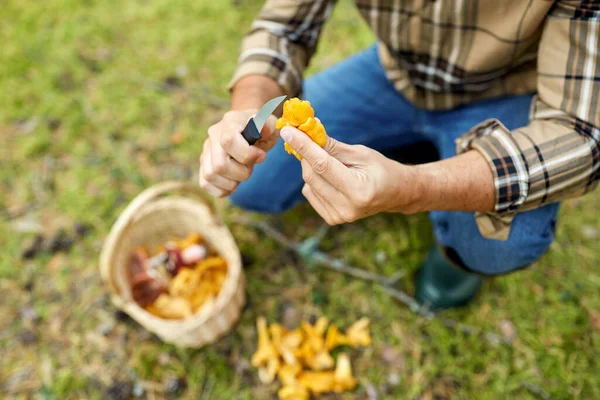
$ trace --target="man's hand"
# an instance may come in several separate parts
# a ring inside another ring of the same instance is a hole
[[[282,138],[297,152],[303,157],[302,164],[303,178],[305,182],[302,192],[313,207],[328,224],[332,225],[350,222],[385,211],[411,212],[411,207],[417,193],[412,192],[409,183],[413,174],[413,168],[393,161],[373,150],[361,145],[347,145],[332,138],[328,138],[325,148],[321,148],[302,132],[294,128],[284,127],[281,132]]]
[[[394,212],[409,214],[424,211],[440,210],[489,212],[494,210],[495,200],[495,189],[492,171],[482,154],[475,150],[440,161],[414,166],[404,165],[389,159],[377,152],[364,146],[348,145],[329,138],[323,150],[302,132],[294,128],[284,127],[281,131],[281,137],[297,152],[303,157],[302,164],[303,178],[305,182],[302,192],[313,207],[329,224],[339,224],[352,221],[381,212]]]
[[[241,134],[250,118],[254,116],[258,110],[245,110],[243,111],[230,111],[226,113],[222,120],[208,129],[208,137],[204,143],[203,151],[200,157],[200,186],[215,197],[224,197],[234,192],[239,184],[249,178],[255,164],[263,162],[266,158],[266,152],[276,143],[278,138],[275,127],[276,116],[271,116],[267,121],[261,133],[262,138],[252,146],[247,143]]]

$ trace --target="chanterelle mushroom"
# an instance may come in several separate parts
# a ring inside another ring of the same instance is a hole
[[[279,379],[283,385],[292,385],[297,381],[296,378],[302,370],[302,366],[299,364],[288,364],[281,367],[277,373]]]
[[[371,338],[369,333],[368,326],[370,322],[368,318],[361,318],[361,319],[352,324],[346,331],[346,336],[349,342],[353,347],[364,346],[368,346],[371,342]]]
[[[337,362],[336,368],[334,374],[334,381],[333,390],[339,393],[348,390],[353,390],[356,386],[356,379],[352,375],[350,360],[347,354],[341,352],[338,357]]]
[[[279,356],[275,347],[271,342],[268,333],[266,319],[260,316],[257,320],[258,342],[258,346],[257,350],[253,355],[251,361],[252,365],[259,368],[259,378],[263,383],[268,383],[272,382],[279,367]],[[260,367],[266,366],[265,368],[260,368]]]
[[[334,373],[331,371],[314,372],[312,371],[303,371],[297,379],[299,384],[305,387],[312,392],[317,394],[332,391],[335,383]]]
[[[325,341],[325,345],[328,350],[331,350],[339,346],[345,345],[349,345],[350,343],[346,335],[344,335],[340,332],[335,324],[332,324],[327,331],[327,333]]]
[[[312,355],[305,359],[306,364],[314,371],[321,371],[325,370],[330,369],[334,366],[334,360],[329,353],[325,347],[323,349],[313,355]]]
[[[279,353],[283,359],[286,364],[296,364],[297,362],[296,356],[294,354],[294,350],[298,347],[299,343],[294,347],[289,346],[296,343],[289,340],[285,340],[288,335],[284,327],[276,323],[274,323],[269,327],[269,331],[271,335],[272,341],[275,348]],[[300,336],[300,342],[302,339]]]
[[[308,390],[303,386],[299,384],[293,384],[291,385],[287,385],[283,387],[278,391],[278,395],[280,400],[308,400],[310,395]]]
[[[278,358],[270,358],[267,362],[266,366],[259,368],[258,373],[259,380],[263,383],[267,384],[273,382],[274,379],[279,369],[280,363]]]

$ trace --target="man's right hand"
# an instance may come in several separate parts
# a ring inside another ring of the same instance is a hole
[[[215,197],[222,197],[227,196],[234,192],[239,184],[249,178],[252,172],[254,165],[263,162],[266,158],[266,152],[275,145],[278,139],[275,126],[276,117],[271,115],[265,124],[261,133],[261,139],[251,146],[246,142],[241,133],[251,117],[255,115],[258,110],[244,110],[242,111],[230,111],[225,114],[222,120],[208,129],[208,137],[205,142],[200,159],[199,183],[201,187]]]

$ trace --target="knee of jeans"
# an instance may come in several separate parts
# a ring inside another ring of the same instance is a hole
[[[243,209],[249,211],[264,213],[278,213],[286,211],[292,206],[287,204],[283,201],[279,201],[273,196],[269,197],[259,188],[255,188],[251,185],[245,185],[243,182],[234,193],[229,196],[229,200],[232,205]]]
[[[499,275],[511,272],[528,266],[538,260],[549,248],[554,238],[554,234],[540,233],[534,235],[522,236],[515,240],[500,241],[480,238],[470,243],[466,241],[462,243],[458,243],[453,245],[455,251],[464,265],[474,271],[484,275]]]

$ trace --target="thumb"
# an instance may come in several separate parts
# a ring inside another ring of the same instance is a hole
[[[268,139],[272,137],[275,134],[276,130],[276,122],[277,118],[273,115],[270,115],[263,127],[261,133],[261,137]]]
[[[265,151],[269,151],[274,145],[278,141],[278,137],[276,127],[276,117],[272,114],[267,120],[264,125],[261,131],[261,139],[254,145]]]

